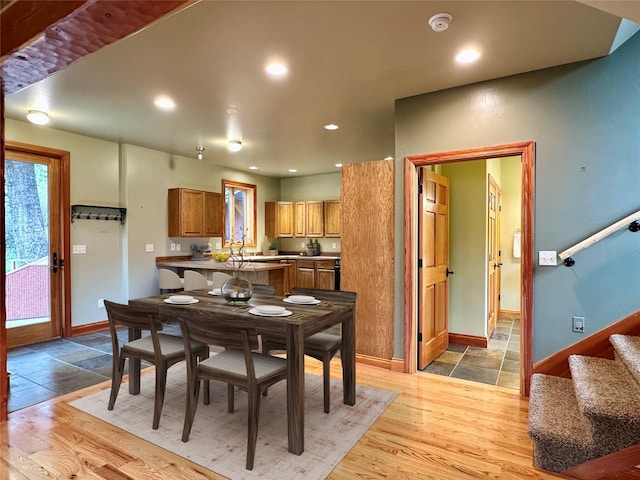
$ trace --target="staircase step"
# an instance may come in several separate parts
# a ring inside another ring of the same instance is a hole
[[[623,362],[634,378],[636,382],[640,385],[640,337],[625,335],[615,334],[610,337],[610,341],[614,347],[616,354],[616,358]]]
[[[594,441],[599,455],[604,455],[640,442],[640,387],[622,362],[613,360],[576,355],[571,355],[569,361],[577,401],[581,412],[589,419],[594,429]]]
[[[564,378],[540,374],[534,374],[531,378],[528,433],[534,442],[534,460],[538,467],[550,471],[561,472],[597,457],[593,440],[592,425],[580,411],[575,395],[575,390],[572,380]]]

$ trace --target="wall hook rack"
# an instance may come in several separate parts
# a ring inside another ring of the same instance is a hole
[[[115,207],[91,205],[71,205],[71,222],[73,223],[75,219],[90,220],[103,220],[120,221],[120,225],[124,225],[126,217],[126,208],[122,207]]]

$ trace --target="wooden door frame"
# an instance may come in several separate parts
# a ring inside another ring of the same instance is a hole
[[[534,201],[535,143],[531,141],[506,144],[443,152],[406,156],[404,163],[404,186],[405,190],[404,219],[405,226],[404,235],[404,272],[404,373],[413,373],[417,372],[417,256],[418,251],[417,236],[417,180],[419,167],[439,164],[515,156],[520,156],[522,165],[521,188],[521,227],[522,237],[520,318],[521,322],[520,353],[520,393],[528,397],[532,370],[533,292],[534,248],[533,242],[534,220]]]
[[[48,157],[52,158],[59,163],[60,179],[60,226],[62,251],[61,260],[65,263],[61,270],[62,277],[61,286],[61,304],[59,308],[61,316],[61,337],[71,337],[71,277],[70,230],[70,152],[56,149],[12,141],[5,141],[4,150],[8,152],[19,152]]]

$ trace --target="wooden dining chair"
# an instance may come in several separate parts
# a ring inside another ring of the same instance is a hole
[[[155,396],[152,429],[158,429],[161,414],[166,386],[167,368],[185,359],[186,354],[183,338],[179,336],[158,333],[162,328],[162,323],[156,307],[140,307],[120,304],[105,300],[104,304],[107,312],[113,351],[111,392],[107,410],[113,410],[121,384],[126,359],[140,359],[155,365]],[[116,331],[119,326],[150,333],[140,338],[121,344]],[[191,342],[188,355],[193,355],[203,359],[209,356],[209,345],[199,342]],[[204,391],[205,400],[208,404],[208,384]]]
[[[184,290],[187,291],[205,289],[209,288],[213,288],[213,282],[209,280],[202,274],[194,270],[184,270]]]
[[[330,413],[330,363],[332,359],[342,348],[342,338],[340,334],[336,334],[329,331],[323,331],[310,336],[305,339],[304,348],[304,354],[321,361],[323,365],[323,383],[324,413]],[[356,292],[315,289],[297,288],[293,288],[291,294],[294,295],[304,295],[313,296],[317,299],[324,301],[331,301],[354,304],[355,309],[356,296]],[[286,350],[286,341],[284,338],[268,337],[262,336],[262,351],[268,354],[273,351]]]
[[[253,291],[254,294],[256,294],[275,295],[276,291],[276,286],[274,285],[262,284],[252,283]]]
[[[182,329],[185,346],[189,360],[187,364],[187,396],[182,441],[188,442],[196,411],[201,380],[219,380],[228,384],[228,412],[234,413],[234,389],[237,387],[248,392],[248,440],[246,462],[246,469],[253,470],[259,421],[260,401],[263,392],[270,386],[287,378],[287,363],[285,359],[254,352],[258,345],[257,333],[253,322],[234,319],[230,320],[216,318],[214,322],[207,313],[191,312],[187,314],[179,314],[178,319]],[[223,351],[199,362],[195,356],[189,354],[193,341],[225,347]]]

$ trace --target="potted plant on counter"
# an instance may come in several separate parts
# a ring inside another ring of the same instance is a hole
[[[278,246],[276,242],[272,242],[269,247],[269,255],[275,256],[278,255]]]

